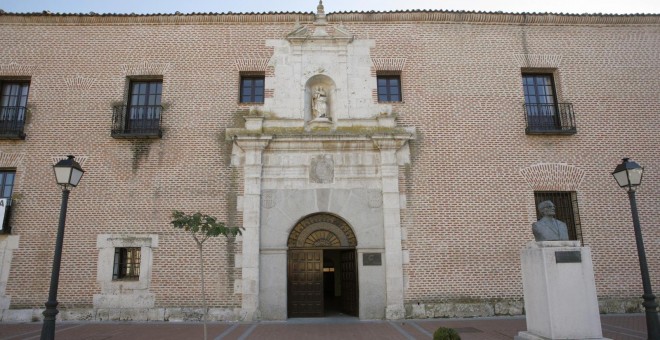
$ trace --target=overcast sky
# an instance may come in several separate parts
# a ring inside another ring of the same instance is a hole
[[[159,13],[228,12],[315,12],[318,0],[171,0],[0,0],[0,9],[9,12],[19,13],[49,11],[56,13]],[[385,11],[415,9],[491,11],[573,13],[580,14],[584,13],[623,14],[648,13],[660,14],[660,0],[545,0],[541,1],[527,0],[324,0],[326,13],[345,11]]]

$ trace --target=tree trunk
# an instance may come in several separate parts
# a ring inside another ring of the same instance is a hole
[[[204,340],[207,340],[207,317],[208,311],[206,299],[205,294],[205,277],[204,272],[203,255],[203,251],[202,244],[198,242],[199,257],[200,263],[201,283],[201,287],[203,307],[203,324],[204,336]]]

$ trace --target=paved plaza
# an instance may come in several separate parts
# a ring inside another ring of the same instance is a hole
[[[341,317],[331,318],[302,318],[279,322],[221,323],[208,323],[208,338],[216,340],[271,339],[303,340],[322,339],[430,339],[434,330],[441,326],[456,328],[464,340],[486,340],[511,339],[520,331],[526,330],[525,317],[504,317],[457,319],[423,319],[392,321],[360,321],[355,318]],[[203,339],[202,323],[174,322],[58,322],[56,333],[58,339],[79,339],[92,340],[111,339],[118,340],[141,339],[158,340],[173,339]],[[646,327],[644,314],[626,314],[624,315],[605,315],[601,316],[604,337],[616,340],[627,340],[646,339]],[[0,340],[39,339],[42,323],[0,323]]]

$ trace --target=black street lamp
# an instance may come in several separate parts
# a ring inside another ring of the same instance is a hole
[[[635,162],[629,160],[629,158],[623,158],[623,162],[617,166],[612,174],[619,185],[621,187],[627,190],[630,202],[636,241],[644,291],[643,297],[644,301],[642,304],[645,308],[648,340],[660,340],[660,323],[658,317],[658,305],[652,290],[643,241],[636,202],[635,190],[641,183],[643,172],[643,168]]]
[[[57,296],[64,232],[65,223],[69,193],[69,188],[77,186],[84,172],[79,163],[74,160],[74,156],[69,155],[66,159],[60,161],[53,166],[57,184],[62,187],[62,198],[59,223],[57,234],[55,251],[52,270],[48,300],[45,304],[46,308],[43,313],[44,317],[44,321],[41,334],[41,340],[51,340],[55,338],[55,328],[56,316],[59,312],[57,308]]]

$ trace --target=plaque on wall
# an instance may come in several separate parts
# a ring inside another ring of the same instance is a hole
[[[555,254],[556,263],[580,263],[582,262],[581,257],[581,252],[579,251],[556,251]]]
[[[381,254],[382,253],[363,253],[363,265],[368,266],[378,266],[382,265]]]

